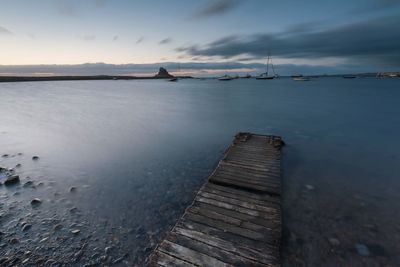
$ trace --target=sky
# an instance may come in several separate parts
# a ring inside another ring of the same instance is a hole
[[[195,1],[179,0],[143,0],[0,0],[0,75],[21,74],[118,74],[133,75],[151,73],[160,66],[167,66],[168,70],[194,75],[210,75],[227,72],[250,73],[262,71],[265,67],[266,57],[270,54],[277,71],[284,75],[296,73],[312,74],[381,71],[400,71],[400,0],[305,0],[301,1],[239,0],[199,0]]]

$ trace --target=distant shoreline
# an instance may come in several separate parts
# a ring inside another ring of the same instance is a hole
[[[0,83],[13,82],[24,82],[47,81],[73,81],[96,80],[158,80],[162,79],[167,80],[172,78],[185,79],[216,79],[219,77],[203,77],[181,76],[175,76],[171,75],[167,77],[162,74],[158,74],[155,76],[135,76],[113,75],[71,75],[49,76],[0,76]],[[336,77],[341,77],[345,78],[350,76],[356,78],[371,78],[400,77],[400,72],[391,72],[387,73],[367,73],[345,74],[333,74],[311,75],[304,75],[304,77],[313,78]],[[291,78],[292,76],[283,75],[279,78]],[[257,76],[253,76],[253,78]]]
[[[153,77],[155,76],[148,77],[142,76],[144,77],[134,76],[121,76],[99,75],[94,75],[90,76],[0,76],[0,83],[9,82],[22,82],[45,81],[71,81],[94,80],[137,80],[142,79],[140,80],[159,79],[169,79],[166,77]],[[182,79],[189,79],[194,78],[189,76],[177,76],[177,78]]]

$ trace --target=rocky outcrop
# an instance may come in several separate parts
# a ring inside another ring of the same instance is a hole
[[[161,67],[159,68],[159,72],[153,77],[158,78],[170,78],[174,77],[173,75],[169,74],[167,70],[165,68]]]

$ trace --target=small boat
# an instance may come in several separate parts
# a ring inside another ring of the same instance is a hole
[[[218,80],[223,81],[228,81],[234,79],[232,77],[228,75],[224,75],[224,76],[218,78]]]
[[[167,81],[174,82],[178,81],[178,78],[176,77],[174,77],[170,79]]]
[[[341,77],[344,77],[342,78],[349,79],[353,79],[357,77],[354,75],[345,75]]]
[[[276,78],[273,76],[268,76],[268,74],[266,73],[265,73],[261,74],[262,75],[256,77],[257,80],[270,80]]]
[[[308,77],[304,77],[304,76],[300,74],[298,75],[293,75],[291,76],[294,81],[310,81],[310,78]]]
[[[271,80],[279,77],[275,72],[271,57],[268,54],[267,61],[267,69],[265,73],[263,73],[256,77],[257,80]],[[269,66],[270,64],[274,75],[273,76],[269,76]]]

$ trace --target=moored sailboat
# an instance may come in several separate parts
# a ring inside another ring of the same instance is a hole
[[[279,77],[275,72],[271,57],[268,54],[267,61],[267,69],[265,73],[263,73],[256,77],[257,80],[269,80],[274,79]],[[269,75],[269,65],[271,65],[271,68],[274,75],[272,76]]]

